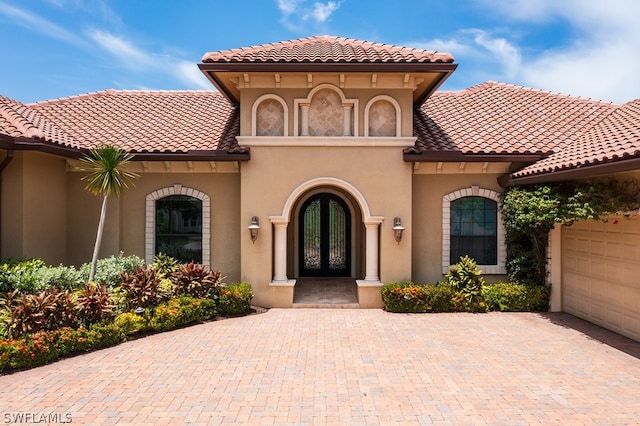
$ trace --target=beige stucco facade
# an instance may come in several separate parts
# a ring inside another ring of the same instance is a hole
[[[255,304],[270,307],[292,307],[296,280],[300,277],[300,208],[309,197],[322,193],[332,194],[346,204],[350,217],[349,264],[348,277],[357,282],[360,307],[382,307],[379,289],[385,282],[409,280],[422,283],[436,283],[447,270],[447,200],[466,195],[496,196],[500,190],[496,178],[508,171],[509,163],[411,163],[402,158],[404,148],[414,146],[413,127],[414,77],[404,74],[282,74],[278,86],[271,75],[257,73],[244,75],[238,83],[240,98],[240,146],[250,148],[251,161],[233,162],[189,161],[133,161],[128,167],[141,175],[122,196],[110,198],[100,254],[101,258],[123,252],[151,261],[156,251],[154,237],[155,201],[169,195],[186,194],[203,200],[203,264],[221,270],[227,282],[246,281],[254,287]],[[90,260],[102,199],[86,192],[79,161],[36,152],[19,152],[3,173],[2,202],[2,257],[37,256],[52,264],[63,263],[77,266]],[[247,227],[255,216],[261,224],[257,240],[251,241]],[[395,241],[394,219],[398,217],[405,230],[400,241]],[[502,269],[489,271],[487,281],[503,278]],[[265,124],[280,123],[274,134],[265,134]],[[330,114],[323,115],[325,102]]]

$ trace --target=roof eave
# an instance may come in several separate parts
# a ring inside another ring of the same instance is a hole
[[[533,163],[541,159],[544,155],[540,154],[478,154],[454,152],[433,152],[430,151],[421,153],[406,153],[402,155],[405,162],[492,162],[508,162]]]
[[[440,73],[440,77],[418,97],[415,104],[419,107],[456,69],[458,64],[439,62],[393,63],[379,63],[371,62],[367,63],[333,62],[206,62],[198,64],[199,69],[230,102],[237,106],[240,102],[219,78],[218,73],[237,72],[312,72],[316,73],[329,72],[368,72],[383,73],[387,72]]]
[[[640,170],[640,157],[631,159],[591,165],[564,170],[560,170],[514,178],[511,174],[502,176],[499,180],[503,187],[564,181],[591,178],[609,174]]]
[[[133,161],[219,161],[221,162],[250,161],[250,153],[230,153],[227,151],[197,151],[190,151],[178,153],[140,152],[134,153]]]

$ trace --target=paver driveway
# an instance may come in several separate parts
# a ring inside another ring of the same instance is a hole
[[[71,420],[73,424],[215,424],[224,423],[271,424],[479,424],[584,423],[611,424],[640,423],[640,345],[565,314],[393,314],[378,310],[273,310],[263,314],[214,322],[148,337],[31,370],[0,377],[0,423],[47,419],[60,423]]]

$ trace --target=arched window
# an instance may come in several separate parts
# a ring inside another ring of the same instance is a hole
[[[177,184],[171,187],[163,188],[153,192],[146,197],[145,259],[148,264],[152,263],[154,256],[161,252],[176,258],[183,262],[195,261],[209,267],[210,261],[210,198],[203,192]]]
[[[173,195],[156,200],[155,212],[156,216],[155,227],[155,254],[162,253],[170,256],[184,263],[192,262],[202,263],[202,200],[186,195]]]
[[[443,229],[442,272],[446,273],[452,265],[458,262],[461,257],[466,255],[473,258],[482,268],[484,274],[505,274],[506,248],[504,241],[504,230],[498,204],[499,199],[498,192],[473,186],[447,194],[443,198]]]
[[[464,256],[468,256],[474,259],[478,264],[485,265],[497,264],[497,203],[490,199],[474,196],[469,196],[452,201],[450,207],[450,264],[455,264]]]

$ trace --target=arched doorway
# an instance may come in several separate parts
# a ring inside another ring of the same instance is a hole
[[[351,277],[351,216],[350,209],[342,198],[332,193],[322,192],[309,197],[302,205],[298,214],[299,231],[298,236],[299,258],[299,276],[304,277]]]

